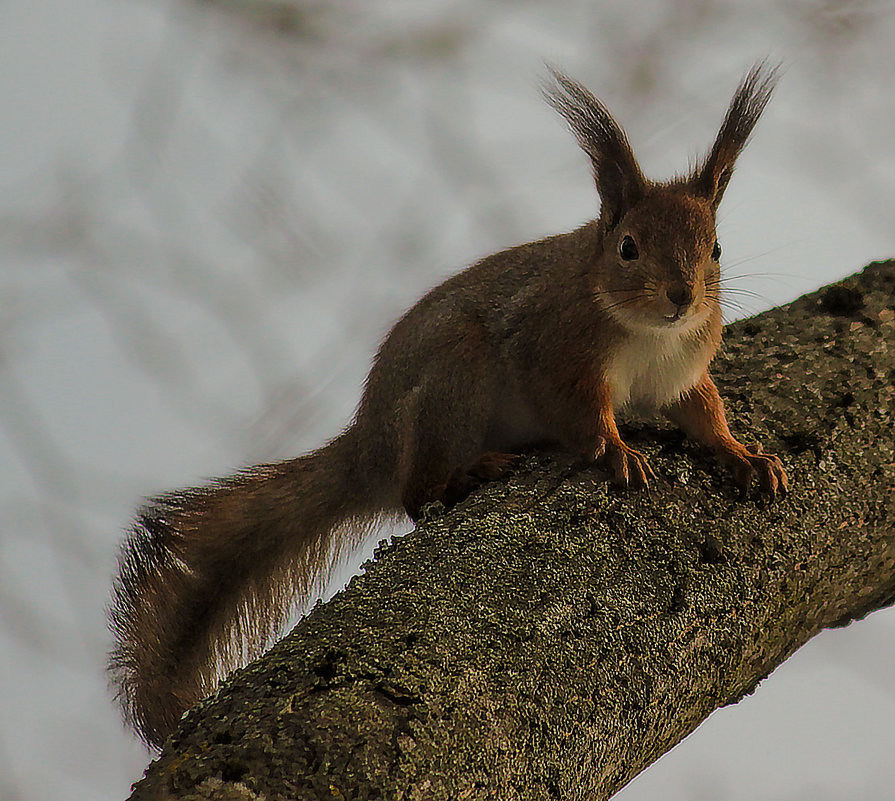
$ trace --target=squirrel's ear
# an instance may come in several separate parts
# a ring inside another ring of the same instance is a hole
[[[595,182],[601,199],[601,218],[610,228],[615,226],[624,214],[644,193],[646,182],[636,161],[625,133],[612,117],[606,107],[583,86],[553,68],[548,68],[553,79],[542,88],[545,98],[566,120],[582,148],[591,159]]]
[[[709,154],[693,173],[691,183],[697,193],[707,198],[717,208],[733,173],[735,161],[745,146],[753,129],[767,104],[778,80],[779,66],[769,67],[765,60],[754,66],[741,82],[731,102],[719,133]]]

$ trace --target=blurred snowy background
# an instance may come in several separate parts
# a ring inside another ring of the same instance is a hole
[[[123,799],[150,756],[122,727],[107,692],[103,666],[109,643],[103,614],[121,533],[140,497],[259,461],[295,455],[334,434],[349,419],[374,348],[391,323],[428,288],[480,255],[574,226],[597,212],[586,160],[537,90],[547,60],[591,86],[624,123],[647,173],[658,178],[682,169],[708,147],[742,71],[762,56],[785,60],[786,74],[724,200],[720,230],[729,275],[741,276],[732,318],[782,302],[882,258],[894,256],[895,2],[640,0],[625,3],[443,0],[367,2],[359,0],[49,0],[0,4],[0,99],[6,120],[0,140],[0,694],[0,799]],[[879,800],[892,794],[895,744],[895,610],[816,638],[738,706],[721,711],[617,796],[624,801]],[[331,584],[337,590],[382,533]]]

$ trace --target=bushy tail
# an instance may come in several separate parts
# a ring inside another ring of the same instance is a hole
[[[377,494],[359,466],[354,434],[353,429],[315,452],[295,460],[255,467],[203,487],[175,492],[152,499],[139,514],[121,554],[110,619],[116,642],[110,661],[110,671],[127,718],[150,744],[160,745],[185,710],[212,691],[221,671],[257,654],[285,621],[295,597],[307,597],[325,568],[334,545],[332,534],[380,511]]]

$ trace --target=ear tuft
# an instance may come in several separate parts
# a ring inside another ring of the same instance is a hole
[[[582,85],[552,67],[548,67],[552,78],[543,87],[544,97],[567,121],[580,146],[590,158],[595,181],[602,203],[600,216],[609,228],[614,227],[625,213],[644,193],[646,182],[637,163],[625,133],[602,103]]]
[[[691,183],[696,191],[710,200],[716,208],[719,204],[732,175],[736,159],[745,147],[756,124],[766,106],[779,79],[780,65],[769,66],[766,59],[753,66],[743,79],[734,95],[718,135],[709,154],[701,165],[692,174]]]

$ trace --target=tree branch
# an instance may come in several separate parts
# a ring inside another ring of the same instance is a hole
[[[609,487],[600,472],[563,455],[533,454],[511,480],[490,485],[450,511],[433,512],[418,529],[380,549],[374,561],[330,602],[318,606],[263,658],[233,675],[218,694],[192,710],[135,790],[133,799],[606,799],[696,727],[714,708],[737,701],[823,627],[843,624],[895,601],[895,262],[872,264],[857,276],[731,327],[713,370],[737,433],[755,438],[784,458],[793,489],[783,501],[738,500],[731,480],[705,454],[671,429],[640,425],[627,440],[649,455],[661,480],[649,495],[631,496]]]

